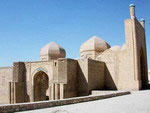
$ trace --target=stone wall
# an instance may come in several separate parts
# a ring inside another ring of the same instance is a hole
[[[137,58],[138,64],[138,71],[139,69],[138,80],[139,80],[141,84],[140,85],[140,89],[144,88],[148,86],[148,69],[147,58],[146,43],[145,30],[141,24],[138,20],[135,20],[135,27],[136,33],[137,45],[138,53],[137,51],[138,60]],[[142,72],[142,71],[144,71],[143,75]]]
[[[78,96],[77,95],[77,84],[78,86],[77,81],[77,61],[72,59],[64,59],[63,61],[67,63],[66,68],[63,64],[63,68],[64,66],[65,70],[59,70],[63,72],[64,72],[65,76],[66,75],[67,82],[68,83],[64,84],[64,98],[69,98]]]
[[[9,82],[12,82],[13,68],[14,67],[2,67],[4,68],[0,68],[0,104],[6,104],[10,102],[9,97],[10,94],[9,89]]]
[[[128,58],[127,54],[127,50],[126,49],[122,51],[121,52],[119,58],[120,62],[119,65],[119,76],[120,74],[118,84],[118,90],[127,90],[128,88],[128,90],[132,88],[129,88],[133,86],[129,86],[132,84],[127,84],[127,82],[130,83],[128,82],[132,83],[133,79],[133,76],[126,76],[129,75],[129,71],[128,73],[129,67],[129,61],[127,60],[130,60],[126,58]]]
[[[40,109],[45,108],[58,106],[65,105],[73,104],[82,102],[86,102],[96,100],[109,98],[118,96],[130,94],[130,92],[126,91],[124,92],[118,92],[114,93],[104,94],[93,96],[78,97],[74,98],[60,100],[50,101],[35,102],[29,103],[16,104],[10,105],[0,105],[0,112],[4,113],[11,112],[25,111],[29,110]]]
[[[11,91],[11,97],[10,95],[11,99],[11,103],[16,103],[27,102],[26,100],[27,96],[26,77],[26,70],[25,63],[23,62],[14,62],[13,65],[13,79],[14,87]],[[13,95],[14,94],[16,95]]]
[[[78,62],[78,96],[83,96],[91,94],[91,90],[96,89],[103,89],[104,87],[104,63],[102,62],[90,59],[79,59]]]
[[[109,89],[116,90],[118,89],[119,73],[119,61],[120,63],[119,57],[119,53],[111,50],[112,49],[109,49],[107,50],[100,55],[97,59],[98,60],[102,62],[105,62],[105,71],[104,69],[105,73],[104,71],[105,75],[105,84],[104,82],[105,86],[105,89]]]
[[[99,90],[104,88],[104,76],[105,78],[104,69],[104,63],[103,62],[90,59],[88,59],[88,81],[90,94],[91,94],[91,90]]]
[[[77,77],[78,83],[78,96],[82,96],[89,95],[88,88],[88,60],[86,59],[79,59],[78,62],[78,79]]]
[[[137,19],[128,19],[126,20],[125,21],[125,31],[127,52],[126,53],[126,63],[123,65],[128,65],[128,67],[126,69],[126,75],[124,75],[122,76],[130,75],[128,79],[130,80],[124,79],[124,81],[129,81],[128,86],[122,86],[130,90],[138,90],[142,88],[142,84],[147,84],[147,65],[146,50],[145,35],[145,31],[141,24],[139,23]],[[144,76],[145,80],[141,80],[142,75],[141,72],[142,70],[141,65],[141,49],[143,53],[142,63],[143,61],[144,65],[142,67],[144,67]],[[125,83],[124,85],[126,85]]]

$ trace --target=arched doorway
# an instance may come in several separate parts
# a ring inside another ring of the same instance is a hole
[[[142,49],[141,48],[140,55],[140,66],[141,74],[140,72],[141,76],[140,79],[141,77],[141,83],[142,89],[146,88],[147,85],[146,82],[147,84],[146,77],[145,67],[146,69],[145,65],[146,67],[145,63],[145,59],[144,54]]]
[[[34,101],[40,101],[49,100],[49,98],[47,94],[47,92],[49,84],[49,79],[48,75],[44,72],[43,71],[39,71],[39,72],[35,74],[34,79]]]

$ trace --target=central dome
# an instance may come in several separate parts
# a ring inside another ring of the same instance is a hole
[[[48,44],[43,47],[40,52],[40,56],[41,60],[57,59],[60,58],[65,58],[66,54],[65,49],[54,42],[52,42]]]
[[[110,46],[107,42],[106,42],[100,38],[96,36],[94,36],[88,40],[81,45],[80,49],[80,53],[87,51],[91,51],[102,52],[111,47]]]

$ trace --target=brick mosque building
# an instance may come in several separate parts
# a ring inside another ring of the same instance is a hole
[[[130,12],[131,18],[125,20],[125,42],[123,46],[115,46],[111,47],[107,42],[100,38],[96,36],[94,36],[81,45],[80,52],[80,59],[73,59],[65,58],[66,54],[65,49],[54,42],[49,43],[42,48],[40,52],[40,61],[26,62],[14,62],[12,67],[0,67],[0,103],[15,103],[30,102],[46,100],[52,100],[68,98],[82,96],[90,95],[92,90],[139,90],[148,87],[148,79],[147,56],[146,50],[145,29],[145,22],[143,19],[139,22],[136,17],[135,12],[135,7],[132,3],[130,6]]]

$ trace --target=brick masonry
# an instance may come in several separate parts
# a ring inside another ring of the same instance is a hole
[[[32,110],[45,108],[58,106],[65,105],[73,104],[78,103],[91,101],[96,100],[109,98],[118,96],[130,94],[130,92],[128,91],[116,91],[115,93],[115,91],[108,94],[104,94],[98,95],[87,96],[74,98],[65,99],[61,100],[47,101],[36,102],[28,103],[13,104],[11,105],[0,105],[0,111],[1,113],[16,112],[21,111]]]
[[[24,62],[14,62],[12,67],[8,67],[0,68],[0,104],[11,104],[29,102],[43,101],[48,100],[55,100],[69,98],[91,95],[91,91],[96,90],[110,90],[129,91],[133,91],[148,88],[148,76],[147,59],[145,33],[145,24],[143,20],[139,22],[135,14],[135,6],[131,4],[130,8],[130,12],[131,18],[125,20],[125,42],[123,46],[114,46],[110,47],[108,43],[102,39],[96,36],[91,37],[90,39],[81,45],[80,51],[81,57],[77,59],[64,58],[66,54],[64,49],[58,45],[56,43],[52,42],[42,48],[40,54],[40,61]]]

